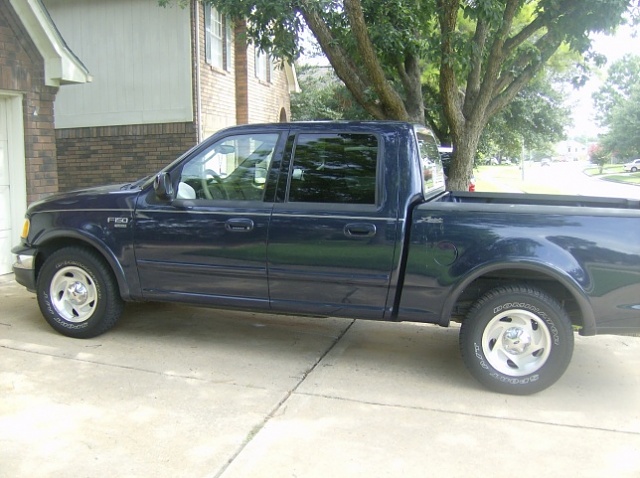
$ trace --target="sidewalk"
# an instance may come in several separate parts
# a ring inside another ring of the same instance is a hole
[[[573,361],[565,375],[552,388],[531,397],[515,397],[486,392],[467,374],[457,351],[457,328],[444,329],[432,326],[247,314],[164,304],[129,304],[122,321],[111,332],[91,340],[73,340],[53,332],[40,315],[35,297],[9,279],[0,281],[0,477],[270,477],[541,477],[640,477],[640,337],[578,337]]]

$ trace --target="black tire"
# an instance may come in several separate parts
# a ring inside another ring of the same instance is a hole
[[[557,381],[565,371],[571,359],[574,345],[574,335],[571,323],[566,313],[556,300],[540,290],[524,285],[512,285],[494,289],[488,292],[474,304],[461,326],[459,340],[462,357],[467,368],[478,381],[488,388],[497,392],[518,395],[532,394],[545,389]]]
[[[48,323],[57,331],[64,335],[75,338],[90,338],[102,334],[114,326],[122,314],[124,307],[124,302],[120,296],[116,281],[110,268],[98,253],[79,247],[69,247],[56,251],[47,258],[40,272],[37,282],[37,296],[40,309]]]

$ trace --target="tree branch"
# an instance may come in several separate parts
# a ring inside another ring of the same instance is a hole
[[[385,119],[384,110],[367,99],[364,92],[371,86],[369,81],[365,78],[362,78],[358,69],[345,52],[337,43],[334,38],[319,12],[313,6],[311,1],[307,0],[301,0],[300,5],[300,12],[306,23],[313,33],[330,63],[334,69],[337,76],[341,79],[356,101],[370,114],[374,117],[380,119]]]
[[[405,93],[404,106],[411,121],[416,121],[420,123],[424,123],[425,117],[424,118],[425,111],[423,98],[422,71],[419,59],[416,55],[410,54],[406,54],[405,58],[399,57],[394,65],[402,84]]]
[[[358,52],[363,62],[364,69],[381,101],[383,109],[389,113],[393,119],[405,120],[409,119],[405,106],[402,99],[398,94],[389,84],[386,78],[382,67],[372,44],[367,28],[360,0],[344,0],[344,5],[356,42]]]
[[[442,55],[439,81],[445,117],[450,126],[452,132],[454,136],[460,134],[465,125],[465,118],[462,112],[462,105],[458,91],[459,89],[453,66],[455,52],[453,48],[452,37],[457,25],[457,17],[460,0],[437,0],[437,4],[439,15],[439,21],[441,33],[441,47]]]
[[[494,87],[499,75],[504,58],[503,46],[507,38],[520,4],[520,0],[507,0],[503,14],[501,25],[494,38],[480,88],[478,92],[477,98],[465,98],[465,103],[470,101],[470,105],[465,105],[465,111],[471,112],[466,116],[473,121],[477,121],[484,116],[487,107],[491,101],[494,93]]]
[[[546,12],[537,16],[532,22],[527,25],[517,34],[513,37],[505,41],[504,51],[505,57],[509,56],[523,43],[534,35],[535,33],[544,28],[552,29],[554,22],[556,22],[560,15],[564,16],[573,14],[577,10],[584,7],[580,2],[570,1],[568,2],[560,2],[555,8],[554,12]]]
[[[536,45],[542,43],[539,56],[537,60],[532,62],[524,69],[522,73],[513,79],[504,90],[497,94],[491,102],[487,109],[487,119],[511,102],[522,88],[528,84],[542,69],[551,56],[557,51],[562,42],[562,36],[549,32],[536,43]]]
[[[468,78],[466,95],[471,96],[472,100],[476,97],[480,88],[482,69],[482,59],[488,33],[488,23],[482,19],[479,19],[477,24],[472,43],[475,47],[472,52],[471,57],[471,69]]]

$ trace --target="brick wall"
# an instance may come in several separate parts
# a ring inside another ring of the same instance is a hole
[[[197,143],[195,127],[192,123],[173,123],[167,124],[134,125],[84,128],[62,129],[56,130],[56,139],[59,162],[59,189],[63,191],[99,185],[133,181],[156,172],[178,157]]]
[[[224,71],[213,67],[205,62],[205,54],[204,7],[199,9],[200,17],[200,29],[199,36],[201,56],[200,69],[201,112],[203,137],[207,137],[222,128],[236,124],[275,122],[280,121],[283,110],[286,118],[290,119],[290,101],[287,81],[283,69],[273,69],[271,80],[267,82],[261,81],[255,76],[255,48],[246,42],[246,26],[238,20],[232,30],[233,37],[232,57],[228,62],[232,66],[231,71]],[[197,91],[196,84],[193,91]]]
[[[264,81],[257,78],[255,74],[255,51],[254,47],[250,45],[247,50],[247,67],[248,123],[276,122],[280,122],[282,110],[286,111],[286,120],[290,119],[290,98],[285,73],[281,68],[273,67],[269,81]]]
[[[13,91],[22,94],[25,147],[25,164],[27,185],[27,201],[30,203],[57,191],[58,181],[54,123],[54,102],[57,88],[44,85],[44,61],[9,3],[2,0],[0,8],[0,90]]]
[[[204,8],[201,4],[198,10],[199,14],[199,32],[198,36],[200,52],[200,77],[202,136],[204,138],[225,127],[236,125],[236,113],[235,86],[236,78],[234,64],[235,60],[234,53],[234,48],[230,48],[232,58],[227,59],[230,66],[229,71],[214,67],[206,62],[205,47],[205,27]],[[198,91],[196,84],[193,91]]]
[[[235,65],[236,77],[235,95],[236,97],[236,120],[237,124],[249,124],[249,119],[248,77],[249,73],[248,68],[248,58],[246,40],[246,25],[242,22],[238,21],[235,27],[234,34]]]

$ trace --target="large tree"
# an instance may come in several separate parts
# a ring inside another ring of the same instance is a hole
[[[610,153],[614,157],[619,160],[635,159],[640,157],[640,85],[635,84],[631,89],[627,100],[613,107],[610,115],[610,119],[608,123],[609,130],[602,139],[602,143],[604,150]]]
[[[607,71],[607,77],[603,84],[598,91],[593,94],[593,98],[597,113],[597,118],[600,125],[608,127],[612,119],[612,114],[615,108],[620,106],[629,101],[632,89],[637,86],[640,75],[640,56],[636,55],[626,54],[620,59],[611,64]]]
[[[479,139],[489,120],[506,106],[542,68],[563,43],[569,43],[576,51],[585,52],[589,46],[588,33],[592,31],[608,31],[620,23],[629,4],[639,0],[302,0],[204,0],[226,14],[247,20],[247,35],[261,48],[283,58],[293,59],[300,51],[300,35],[304,24],[310,29],[331,65],[359,104],[375,118],[426,122],[421,78],[424,70],[436,65],[439,73],[438,96],[456,149],[450,170],[449,185],[450,189],[466,189]],[[158,0],[165,5],[173,0]]]
[[[610,156],[619,160],[634,159],[640,155],[640,86],[637,81],[640,74],[640,56],[634,55],[626,55],[608,67],[607,77],[602,86],[593,96],[600,125],[607,128],[607,132],[600,138],[602,150]]]

